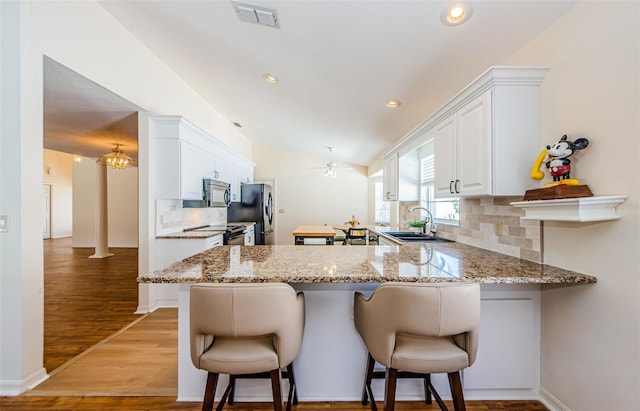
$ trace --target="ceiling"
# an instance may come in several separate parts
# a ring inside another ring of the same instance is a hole
[[[326,157],[330,145],[336,161],[367,165],[491,65],[498,65],[575,5],[576,1],[473,1],[473,16],[463,25],[454,27],[443,24],[439,17],[450,1],[311,1],[244,1],[251,4],[276,9],[279,28],[240,21],[230,0],[204,1],[172,0],[123,1],[109,0],[98,2],[229,121],[239,123],[243,134],[254,143],[279,147]],[[102,150],[131,128],[131,114],[139,108],[90,82],[76,79],[77,74],[57,70],[55,61],[45,65],[45,131],[45,140],[56,139],[50,146],[97,146]],[[384,104],[389,99],[400,99],[402,106],[392,109]],[[265,72],[277,76],[279,81],[273,85],[263,79]],[[124,149],[131,155],[127,142]]]
[[[137,161],[137,148],[138,132],[137,111],[142,109],[46,56],[44,62],[44,148],[91,158],[96,158],[111,151],[116,143],[121,144],[121,149]]]

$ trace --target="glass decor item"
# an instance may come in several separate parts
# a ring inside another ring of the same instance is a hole
[[[120,148],[121,144],[115,144],[115,146],[112,150],[112,152],[101,156],[96,160],[96,163],[106,165],[111,168],[116,169],[124,169],[130,167],[137,167],[137,162],[125,153]]]

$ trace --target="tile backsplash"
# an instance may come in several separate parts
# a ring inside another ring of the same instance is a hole
[[[156,236],[169,234],[193,227],[207,225],[226,225],[227,221],[227,209],[223,207],[219,208],[182,208],[182,200],[156,200]]]
[[[458,227],[441,224],[437,225],[438,235],[469,245],[536,262],[542,262],[541,225],[540,221],[534,220],[521,220],[520,216],[525,215],[522,209],[510,206],[510,202],[521,201],[522,197],[493,197],[487,198],[460,199],[460,223]],[[410,207],[418,205],[418,202],[400,202],[399,214],[402,227],[407,227],[406,222],[414,218],[413,213],[406,213]]]

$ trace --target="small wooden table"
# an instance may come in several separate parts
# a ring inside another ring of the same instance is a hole
[[[315,225],[300,225],[294,229],[293,234],[295,238],[294,245],[334,245],[335,230],[331,226]]]

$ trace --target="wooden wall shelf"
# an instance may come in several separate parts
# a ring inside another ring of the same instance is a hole
[[[615,208],[626,199],[625,195],[617,196],[597,196],[589,197],[546,200],[523,201],[509,203],[515,207],[524,208],[525,214],[521,219],[528,220],[537,220],[556,221],[579,222],[605,221],[619,219]]]

